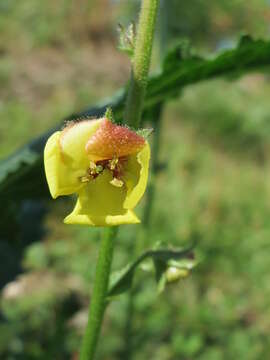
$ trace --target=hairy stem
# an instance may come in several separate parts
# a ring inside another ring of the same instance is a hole
[[[138,32],[136,40],[130,85],[125,111],[125,123],[135,128],[139,127],[142,111],[147,82],[148,74],[150,63],[154,30],[156,21],[157,11],[159,0],[143,0],[140,13]],[[84,337],[80,356],[80,360],[92,360],[95,354],[106,304],[106,298],[110,273],[113,251],[113,239],[116,234],[116,228],[108,228],[105,232],[101,243],[95,278],[93,293],[89,309],[89,319]]]
[[[150,65],[154,32],[159,2],[159,0],[143,0],[141,6],[138,28],[135,45],[133,63],[129,88],[125,110],[124,117],[126,123],[134,128],[138,128],[140,125],[144,99],[146,90],[148,75]]]
[[[101,243],[97,262],[93,293],[91,299],[89,310],[89,315],[87,327],[84,336],[80,356],[80,360],[89,360],[93,359],[97,345],[106,304],[106,300],[109,278],[112,260],[114,240],[117,232],[117,227],[111,227],[106,229],[105,229]]]

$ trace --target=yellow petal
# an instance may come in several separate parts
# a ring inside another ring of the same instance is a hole
[[[87,143],[91,137],[96,131],[99,127],[103,119],[98,120],[86,120],[76,123],[72,124],[64,129],[61,133],[60,140],[60,144],[63,155],[63,159],[68,166],[73,169],[82,168],[89,168],[89,159],[86,153],[85,147]]]
[[[127,164],[125,168],[125,172],[123,178],[127,186],[127,193],[126,198],[123,204],[124,208],[131,209],[135,207],[143,195],[145,191],[147,185],[149,165],[150,155],[150,147],[147,141],[146,144],[142,150],[138,154],[130,156]]]
[[[70,170],[65,164],[62,159],[62,155],[60,150],[59,141],[61,133],[59,130],[49,137],[44,150],[44,159],[45,171],[48,184],[50,192],[53,198],[55,198],[60,195],[66,195],[71,194],[78,191],[83,185],[79,180],[79,176],[83,175],[81,171],[79,170],[72,172]]]
[[[107,169],[95,179],[91,181],[82,189],[78,193],[79,196],[75,207],[72,213],[65,218],[64,222],[68,224],[82,224],[96,226],[108,226],[124,224],[139,223],[139,220],[133,211],[124,208],[123,206],[126,196],[126,187],[116,187],[109,183],[112,179],[112,175]]]
[[[49,139],[45,147],[44,156],[45,169],[47,180],[52,197],[55,198],[60,195],[67,195],[76,192],[84,186],[79,179],[80,177],[85,175],[86,171],[89,166],[89,160],[86,153],[85,148],[86,143],[98,128],[101,120],[86,120],[84,121],[72,124],[66,127],[63,131],[54,133]]]

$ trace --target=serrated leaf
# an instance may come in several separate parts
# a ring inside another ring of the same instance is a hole
[[[34,163],[38,156],[38,154],[34,152],[29,148],[26,148],[16,153],[11,157],[7,159],[0,163],[0,182],[1,182],[9,175],[17,171],[20,166],[23,165],[30,165]]]
[[[163,68],[163,72],[169,71],[173,67],[174,67],[176,63],[178,63],[189,60],[190,61],[200,61],[202,58],[195,54],[193,50],[189,41],[187,40],[181,40],[174,48],[169,51],[168,52],[164,59],[162,66]]]

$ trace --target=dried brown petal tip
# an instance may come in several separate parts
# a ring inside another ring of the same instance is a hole
[[[97,160],[117,158],[133,154],[139,151],[145,144],[144,138],[126,127],[113,124],[109,119],[104,119],[98,129],[95,133],[86,144],[86,151],[88,155]]]

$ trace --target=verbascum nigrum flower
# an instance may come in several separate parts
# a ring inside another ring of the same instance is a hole
[[[124,126],[117,125],[105,118],[90,120],[85,120],[68,124],[62,131],[57,131],[48,139],[44,152],[45,173],[51,194],[53,198],[63,195],[77,194],[78,198],[74,209],[63,221],[68,224],[83,224],[93,226],[108,226],[140,222],[133,210],[143,195],[147,185],[150,150],[148,142],[140,135]]]

